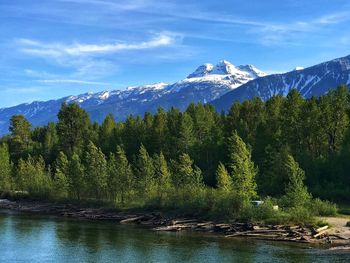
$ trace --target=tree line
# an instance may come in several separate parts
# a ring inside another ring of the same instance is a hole
[[[34,128],[24,116],[16,115],[11,118],[10,134],[0,139],[0,192],[26,192],[36,197],[82,200],[105,200],[120,206],[131,205],[195,209],[199,207],[208,213],[219,214],[228,209],[228,214],[240,211],[253,199],[271,197],[286,207],[293,208],[304,206],[312,200],[322,206],[321,201],[311,197],[318,197],[334,201],[349,201],[350,192],[349,159],[350,155],[349,102],[349,91],[344,85],[318,98],[305,99],[294,89],[286,97],[274,96],[264,103],[260,98],[234,103],[227,113],[219,113],[209,104],[190,104],[184,113],[175,108],[165,111],[160,107],[155,114],[145,113],[143,117],[130,116],[124,121],[116,121],[114,116],[108,115],[102,124],[91,122],[88,114],[76,104],[63,104],[58,114],[58,122]]]

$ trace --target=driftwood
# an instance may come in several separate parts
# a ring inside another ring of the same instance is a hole
[[[132,223],[140,221],[146,217],[144,216],[135,216],[137,217],[133,217],[125,219],[120,221],[121,224],[125,224]]]
[[[316,233],[320,233],[320,232],[325,230],[329,228],[329,226],[327,225],[316,229],[315,231]]]
[[[327,234],[328,230],[326,230],[328,229],[324,230],[314,235],[313,234],[313,238],[317,238],[322,236],[326,234]]]

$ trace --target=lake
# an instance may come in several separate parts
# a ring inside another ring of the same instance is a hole
[[[5,210],[0,210],[0,262],[244,262],[350,262],[350,253],[343,251],[330,251],[309,247],[304,245],[259,241],[248,239],[231,239],[195,233],[159,233],[138,226],[124,225],[102,222],[81,221],[73,219],[68,219],[51,216],[40,216]]]

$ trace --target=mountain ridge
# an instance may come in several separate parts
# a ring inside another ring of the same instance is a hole
[[[236,101],[242,101],[254,98],[259,96],[262,100],[266,100],[275,95],[279,95],[286,96],[291,89],[297,89],[303,97],[308,98],[313,96],[317,97],[324,94],[329,90],[335,88],[341,84],[348,85],[350,84],[350,55],[344,57],[338,58],[302,69],[295,70],[285,73],[273,74],[263,77],[255,79],[242,85],[238,88],[225,94],[219,98],[212,101],[211,104],[214,105],[217,110],[228,110],[231,104]]]
[[[286,96],[291,89],[295,88],[306,98],[322,95],[341,84],[350,85],[350,55],[305,68],[298,67],[290,72],[267,75],[252,65],[245,65],[235,66],[229,62],[224,60],[216,64],[203,64],[185,78],[172,84],[160,83],[129,87],[123,90],[103,91],[95,93],[89,93],[73,96],[69,96],[55,100],[43,101],[37,101],[0,109],[0,134],[8,134],[9,120],[14,114],[23,114],[34,126],[45,125],[51,121],[57,121],[57,114],[63,102],[72,103],[77,103],[88,112],[93,121],[102,122],[108,113],[112,113],[117,120],[123,120],[130,115],[142,115],[146,112],[154,112],[160,107],[167,109],[174,107],[184,110],[192,102],[210,103],[219,111],[229,109],[233,102],[242,101],[256,97],[266,100],[275,95],[281,95]]]
[[[88,112],[93,120],[101,123],[108,113],[113,113],[117,120],[123,120],[129,115],[143,115],[145,111],[155,112],[159,106],[168,109],[173,106],[183,110],[192,102],[199,102],[206,103],[215,99],[247,82],[264,73],[253,66],[249,65],[235,66],[227,61],[221,61],[214,66],[212,66],[213,72],[202,73],[201,77],[195,71],[184,79],[171,84],[159,83],[137,86],[132,86],[122,90],[103,91],[95,93],[86,93],[78,95],[67,96],[56,100],[42,101],[35,101],[31,103],[26,103],[11,107],[0,109],[0,134],[4,134],[8,132],[9,120],[14,114],[23,114],[34,126],[43,125],[50,121],[57,121],[57,114],[63,102],[72,103],[77,103]]]

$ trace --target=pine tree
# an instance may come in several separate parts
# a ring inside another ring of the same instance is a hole
[[[218,190],[219,189],[223,191],[228,192],[232,191],[232,179],[227,170],[225,166],[220,162],[217,169],[216,176]]]
[[[167,139],[166,140],[167,128],[167,115],[163,108],[158,108],[156,115],[155,114],[153,124],[151,136],[152,148],[153,152],[158,152],[167,150],[165,148],[165,147]]]
[[[109,167],[109,181],[111,185],[110,190],[110,195],[118,196],[122,204],[124,205],[126,200],[130,195],[132,191],[134,183],[134,178],[132,170],[130,165],[127,159],[125,152],[121,146],[117,146],[116,154],[111,156],[108,167]]]
[[[45,129],[44,139],[43,146],[43,155],[45,160],[47,164],[51,164],[53,162],[56,155],[57,154],[58,138],[56,127],[55,123],[50,122]]]
[[[81,152],[83,144],[89,139],[90,134],[91,124],[90,119],[86,111],[82,109],[79,105],[74,103],[70,104],[63,103],[58,115],[57,132],[58,130],[60,150],[64,152],[68,156],[72,156],[74,152]]]
[[[86,172],[85,170],[86,189],[89,196],[94,198],[99,199],[106,196],[107,190],[107,162],[105,156],[100,149],[95,146],[91,141],[88,145],[85,160],[85,164]]]
[[[116,127],[117,129],[117,124],[112,114],[107,115],[107,116],[102,124],[99,129],[99,144],[102,150],[107,156],[112,152],[114,151],[114,146],[115,148],[114,141],[114,134]]]
[[[191,117],[188,113],[184,112],[182,116],[179,128],[179,136],[177,145],[179,153],[187,153],[189,154],[192,147],[195,141],[193,129],[193,122]]]
[[[177,162],[173,162],[174,176],[173,181],[176,188],[181,189],[187,187],[193,188],[194,187],[201,187],[203,184],[203,178],[201,172],[201,171],[198,167],[194,166],[193,167],[193,162],[189,155],[187,154],[182,154]]]
[[[9,148],[11,156],[14,161],[18,161],[21,158],[27,157],[30,151],[32,146],[31,131],[31,125],[29,121],[22,115],[14,115],[10,121],[10,126],[9,131],[10,129],[11,134],[9,142]]]
[[[85,189],[84,172],[84,168],[81,162],[79,155],[75,153],[73,153],[72,157],[69,163],[68,169],[69,189],[70,196],[79,200],[81,199]]]
[[[57,194],[62,197],[67,197],[69,192],[69,182],[68,178],[69,168],[69,162],[67,156],[62,152],[60,152],[57,158],[55,163],[54,182],[54,187]]]
[[[0,192],[5,191],[9,191],[11,188],[11,177],[12,165],[10,162],[10,157],[8,149],[8,146],[5,144],[0,144]]]
[[[136,168],[136,172],[138,188],[140,194],[144,194],[147,198],[149,196],[154,189],[155,183],[155,171],[153,161],[151,157],[149,155],[146,149],[142,144],[139,151],[138,158]]]
[[[171,178],[171,174],[167,164],[167,162],[162,152],[160,154],[155,156],[155,162],[154,160],[155,166],[155,176],[157,184],[157,188],[158,196],[158,198],[159,196],[161,203],[165,195],[171,191],[172,185]]]
[[[304,171],[300,168],[298,164],[290,154],[285,161],[285,170],[289,177],[289,182],[286,188],[286,192],[285,199],[289,207],[300,207],[304,206],[311,200],[311,196],[308,191],[305,185],[304,186],[305,175]]]
[[[240,195],[244,197],[248,200],[256,196],[256,185],[255,178],[257,171],[251,158],[251,153],[249,149],[243,141],[238,135],[236,130],[228,140],[228,147],[229,161],[228,165],[233,181],[233,187],[236,192]]]

